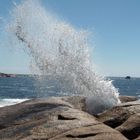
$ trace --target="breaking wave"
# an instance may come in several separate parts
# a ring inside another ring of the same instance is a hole
[[[18,43],[21,43],[28,48],[29,54],[32,58],[32,67],[37,73],[41,75],[40,77],[47,77],[53,84],[49,86],[48,90],[52,91],[54,86],[57,87],[59,93],[63,94],[74,95],[82,95],[87,96],[87,103],[88,109],[92,114],[94,107],[95,112],[100,112],[105,109],[114,106],[120,102],[119,97],[118,99],[119,94],[116,88],[112,84],[112,82],[97,74],[96,73],[93,62],[91,61],[90,54],[90,46],[88,40],[88,32],[84,30],[78,30],[68,23],[60,19],[52,14],[39,3],[39,1],[29,0],[25,0],[20,4],[15,6],[12,12],[12,18],[10,23],[8,27],[12,35],[14,36]]]

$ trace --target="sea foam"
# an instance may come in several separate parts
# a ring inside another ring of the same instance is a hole
[[[60,19],[52,14],[39,3],[39,1],[29,0],[25,0],[20,4],[15,6],[12,12],[12,16],[11,21],[8,27],[11,33],[17,40],[17,42],[22,42],[24,46],[26,46],[32,59],[32,65],[38,74],[46,76],[51,81],[55,84],[51,87],[57,86],[58,91],[62,94],[73,95],[82,95],[87,96],[87,108],[90,113],[98,113],[113,106],[118,104],[120,102],[119,97],[118,99],[119,94],[116,88],[112,85],[111,81],[107,80],[103,77],[97,74],[90,54],[90,46],[88,40],[88,32],[84,30],[80,30],[75,28],[71,25],[63,20]],[[54,90],[49,88],[48,90]]]
[[[9,106],[23,102],[28,100],[30,99],[14,99],[7,98],[3,99],[0,99],[0,107]]]

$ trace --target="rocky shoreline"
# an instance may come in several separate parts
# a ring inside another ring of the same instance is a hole
[[[72,97],[50,97],[46,99],[35,99],[24,102],[16,105],[0,108],[0,139],[3,140],[126,140],[131,139],[140,140],[140,101],[135,97],[125,96],[121,96],[120,99],[123,103],[110,109],[102,113],[95,115],[91,115],[86,111],[85,97],[74,96]]]
[[[0,78],[3,77],[15,77],[15,74],[12,74],[0,73]]]

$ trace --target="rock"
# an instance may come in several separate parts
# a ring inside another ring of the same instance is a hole
[[[136,140],[140,140],[140,136],[135,139]]]
[[[5,107],[0,109],[0,139],[9,140],[68,140],[80,139],[93,140],[98,140],[102,139],[107,140],[115,140],[116,138],[120,140],[127,140],[120,132],[116,130],[111,128],[100,122],[93,116],[85,112],[84,113],[85,107],[85,98],[83,97],[51,97],[47,99],[35,99],[27,101],[24,102],[16,105]]]
[[[120,140],[126,140],[126,138],[121,135],[116,131],[115,131],[109,127],[108,127],[105,125],[101,123],[98,124],[89,126],[84,126],[72,129],[73,130],[68,131],[65,133],[58,135],[50,140],[75,140],[73,139],[79,140],[83,139],[90,140],[116,140],[116,138]]]
[[[124,123],[116,128],[116,130],[120,131],[123,135],[130,139],[133,139],[138,137],[139,135],[140,137],[140,113],[132,115],[124,122]]]
[[[134,96],[119,96],[120,100],[122,103],[135,101],[138,100],[138,97]]]
[[[98,117],[99,121],[100,121],[113,128],[114,128],[119,131],[125,136],[129,139],[135,139],[140,136],[140,106],[140,102],[138,99],[138,101],[123,103],[109,110],[98,115]]]
[[[125,79],[131,79],[131,77],[130,76],[126,76]]]

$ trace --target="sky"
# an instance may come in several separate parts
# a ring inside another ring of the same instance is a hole
[[[107,76],[124,76],[128,75],[138,77],[140,77],[140,62],[139,64],[140,56],[140,0],[41,0],[44,7],[48,8],[57,15],[65,20],[77,28],[87,29],[93,32],[90,39],[92,42],[93,54],[92,58],[96,66],[97,71],[101,74]],[[5,31],[3,31],[3,26],[7,20],[10,16],[10,10],[12,10],[13,4],[13,0],[0,0],[0,72],[13,73],[30,73],[29,67],[29,63],[30,57],[26,53],[21,47],[14,47],[7,39]],[[14,0],[14,2],[18,3],[22,0]]]

